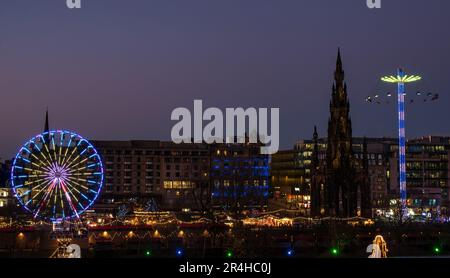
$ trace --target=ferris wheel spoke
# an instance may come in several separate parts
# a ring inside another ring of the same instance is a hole
[[[19,156],[20,159],[25,162],[29,164],[31,164],[31,161],[29,159],[22,156]]]
[[[57,194],[59,188],[58,183],[59,182],[55,180],[55,185],[52,191],[49,193],[47,206],[48,208],[52,207],[51,203],[53,202],[53,207],[55,207],[55,202]],[[53,208],[52,211],[54,210]],[[54,213],[53,214],[54,216]]]
[[[77,217],[78,219],[79,217],[78,212],[73,203],[71,198],[69,194],[69,191],[66,186],[64,181],[61,181],[61,186],[64,192],[66,199],[68,202],[69,206]]]
[[[82,173],[78,172],[79,170],[78,171],[70,175],[77,177],[85,177],[92,176],[92,173]]]
[[[61,210],[63,218],[65,217],[65,212],[64,203],[63,199],[62,192],[61,188],[59,188],[59,196],[60,198]]]
[[[89,192],[96,194],[98,194],[98,191],[96,191],[85,186],[78,183],[74,181],[69,181],[72,182],[76,185],[84,189]],[[90,202],[92,202],[92,200],[90,199],[74,186],[72,186],[72,189],[79,193],[82,197]]]
[[[51,169],[46,165],[44,165],[36,164],[38,163],[32,161],[31,164],[36,167],[45,171],[46,172],[47,172]],[[39,161],[39,158],[38,158],[34,156],[37,161]],[[43,162],[40,163],[44,164]]]
[[[56,182],[54,179],[53,181],[49,187],[48,188],[43,198],[40,203],[40,204],[37,210],[34,214],[34,218],[36,218],[38,215],[40,211],[44,205],[47,201],[48,197],[55,187]]]
[[[24,184],[26,185],[24,186],[30,186],[35,183],[38,184],[42,183],[44,181],[51,182],[52,180],[51,178],[46,176],[47,177],[45,177],[38,179],[30,181],[26,181]]]
[[[58,200],[57,199],[59,188],[58,186],[56,189],[55,195],[54,193],[53,197],[54,195],[53,202],[53,209],[52,207],[53,217],[57,216],[56,215],[56,208],[58,203],[57,202]]]
[[[39,159],[36,155],[32,154],[32,155],[36,160],[41,162],[44,166],[44,167],[47,166],[51,165],[51,163],[47,158],[43,152],[37,145],[38,144],[34,144],[35,147],[44,160],[43,161]],[[39,167],[41,167],[40,165]]]
[[[72,158],[73,154],[76,152],[77,148],[76,146],[72,151],[69,156],[66,160],[66,162],[62,165],[65,166],[65,164],[69,162]]]
[[[27,178],[44,177],[46,176],[44,171],[37,169],[32,169],[27,167],[15,166],[16,169],[18,169],[22,170],[20,174],[21,175],[14,175],[15,178]]]
[[[76,167],[81,164],[85,162],[90,158],[88,157],[85,158],[77,163],[76,164],[72,164],[77,160],[71,161],[73,162],[66,167],[68,167],[72,168]]]
[[[96,166],[101,166],[101,163],[97,162],[98,163],[94,163],[88,164],[86,168],[88,168],[88,169],[92,168]]]
[[[67,186],[67,188],[77,202],[78,206],[83,210],[85,210],[85,208],[82,204],[82,203],[76,196],[72,191],[72,189],[78,193],[79,195],[85,199],[90,203],[93,202],[90,199],[81,192],[75,187],[74,187],[67,182],[68,185],[71,185],[69,186]]]
[[[66,162],[67,155],[71,144],[74,137],[74,135],[71,135],[70,139],[66,147],[66,148],[63,159],[61,163],[61,165],[64,165]]]
[[[79,146],[80,146],[83,141],[79,141],[75,148],[72,151],[70,155],[65,164],[62,165],[68,168],[71,168],[73,164],[74,163],[79,159],[81,158],[84,153],[86,149],[82,151],[82,152],[72,159],[73,154],[77,151]]]
[[[66,188],[73,197],[75,200],[75,201],[79,203],[79,200],[77,196],[73,193],[72,189],[75,189],[78,193],[82,193],[78,190],[76,190],[76,188],[70,183],[70,180],[69,182],[68,180],[64,182]]]
[[[66,183],[74,190],[79,193],[83,193],[77,188],[77,186],[86,190],[87,191],[88,189],[89,188],[81,184],[76,181],[69,179],[68,179]]]
[[[80,174],[78,173],[86,169],[87,168],[86,166],[82,166],[82,167],[75,168],[73,167],[69,168],[69,171],[75,175],[76,174]]]
[[[41,176],[47,176],[44,171],[37,169],[32,169],[27,167],[23,167],[23,170],[26,171],[33,173],[34,172],[41,174],[43,175]]]
[[[75,184],[82,188],[86,190],[88,190],[90,189],[86,186],[77,182],[77,181],[86,182],[88,181],[86,180],[80,179],[69,177],[68,179]]]
[[[94,202],[92,201],[94,200],[89,199],[89,197],[87,197],[84,193],[79,190],[74,186],[72,186],[72,189],[78,193],[79,193],[81,197],[82,197],[90,203]],[[93,192],[93,193],[97,194],[97,192],[88,188],[87,187],[80,184],[76,182],[70,181],[72,182],[79,186],[83,188],[87,191]],[[80,203],[81,205],[81,202]],[[83,208],[84,210],[84,207]]]
[[[59,146],[58,144],[59,149],[58,154],[58,164],[61,165],[62,152],[63,144],[64,135],[62,132],[60,135]]]
[[[57,162],[58,160],[57,156],[57,152],[55,142],[55,140],[54,133],[51,140],[51,142],[53,149],[53,154],[54,162]]]
[[[74,180],[85,183],[87,182],[87,179],[83,179],[70,176],[69,175],[68,179],[73,180]]]
[[[99,154],[95,153],[86,158],[81,161],[72,167],[75,167],[91,159],[94,159],[92,158],[99,156],[97,155]]]
[[[48,183],[42,182],[37,185],[37,186],[32,188],[32,190],[39,190],[27,201],[26,205],[27,205],[36,198],[42,193],[44,192],[44,190],[50,186],[51,186],[52,180],[50,180],[46,182]],[[45,187],[42,187],[43,186]]]
[[[49,164],[47,165],[51,166],[53,162],[54,162],[50,151],[46,143],[44,143],[44,148],[47,153],[49,158],[48,161]],[[41,154],[45,157],[47,156],[43,153],[45,152],[41,152]],[[43,136],[42,137],[43,139]]]

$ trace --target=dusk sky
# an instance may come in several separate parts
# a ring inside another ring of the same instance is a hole
[[[45,111],[49,107],[51,128],[72,130],[90,139],[153,139],[170,140],[170,132],[174,123],[170,119],[171,111],[179,106],[193,109],[193,99],[202,99],[204,107],[280,107],[280,148],[289,148],[299,139],[312,137],[313,127],[317,124],[320,136],[326,136],[327,123],[337,48],[341,47],[350,101],[354,136],[396,136],[396,105],[371,105],[364,102],[365,97],[380,92],[395,91],[395,86],[382,84],[379,80],[382,75],[393,74],[399,65],[409,73],[422,75],[424,79],[407,90],[440,93],[440,101],[407,106],[407,136],[450,135],[449,83],[450,77],[450,0],[382,0],[382,9],[372,11],[366,7],[366,0],[97,0],[82,0],[83,9],[71,10],[66,7],[65,0],[2,0],[0,4],[0,158],[10,159],[23,143],[43,130]]]

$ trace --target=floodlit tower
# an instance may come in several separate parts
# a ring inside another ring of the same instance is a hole
[[[398,120],[399,142],[399,175],[400,193],[400,197],[403,213],[403,217],[406,216],[406,201],[407,197],[406,192],[406,148],[405,125],[405,84],[421,80],[421,76],[411,75],[406,75],[402,69],[398,69],[397,76],[386,76],[381,78],[382,81],[390,83],[397,83],[398,87]]]

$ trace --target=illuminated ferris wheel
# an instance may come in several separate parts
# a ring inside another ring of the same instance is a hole
[[[22,146],[14,160],[11,173],[11,183],[14,194],[22,206],[36,218],[48,220],[55,222],[77,218],[95,202],[102,188],[104,174],[101,158],[90,142],[73,132],[57,130],[42,133],[36,136]]]

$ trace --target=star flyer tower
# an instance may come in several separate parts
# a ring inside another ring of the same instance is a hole
[[[398,69],[397,76],[386,76],[381,78],[382,81],[390,83],[397,83],[398,87],[398,120],[399,142],[399,175],[400,193],[400,197],[403,214],[402,218],[406,217],[406,201],[407,197],[406,192],[406,148],[405,125],[405,84],[421,80],[421,77],[416,75],[406,75],[402,69]]]

